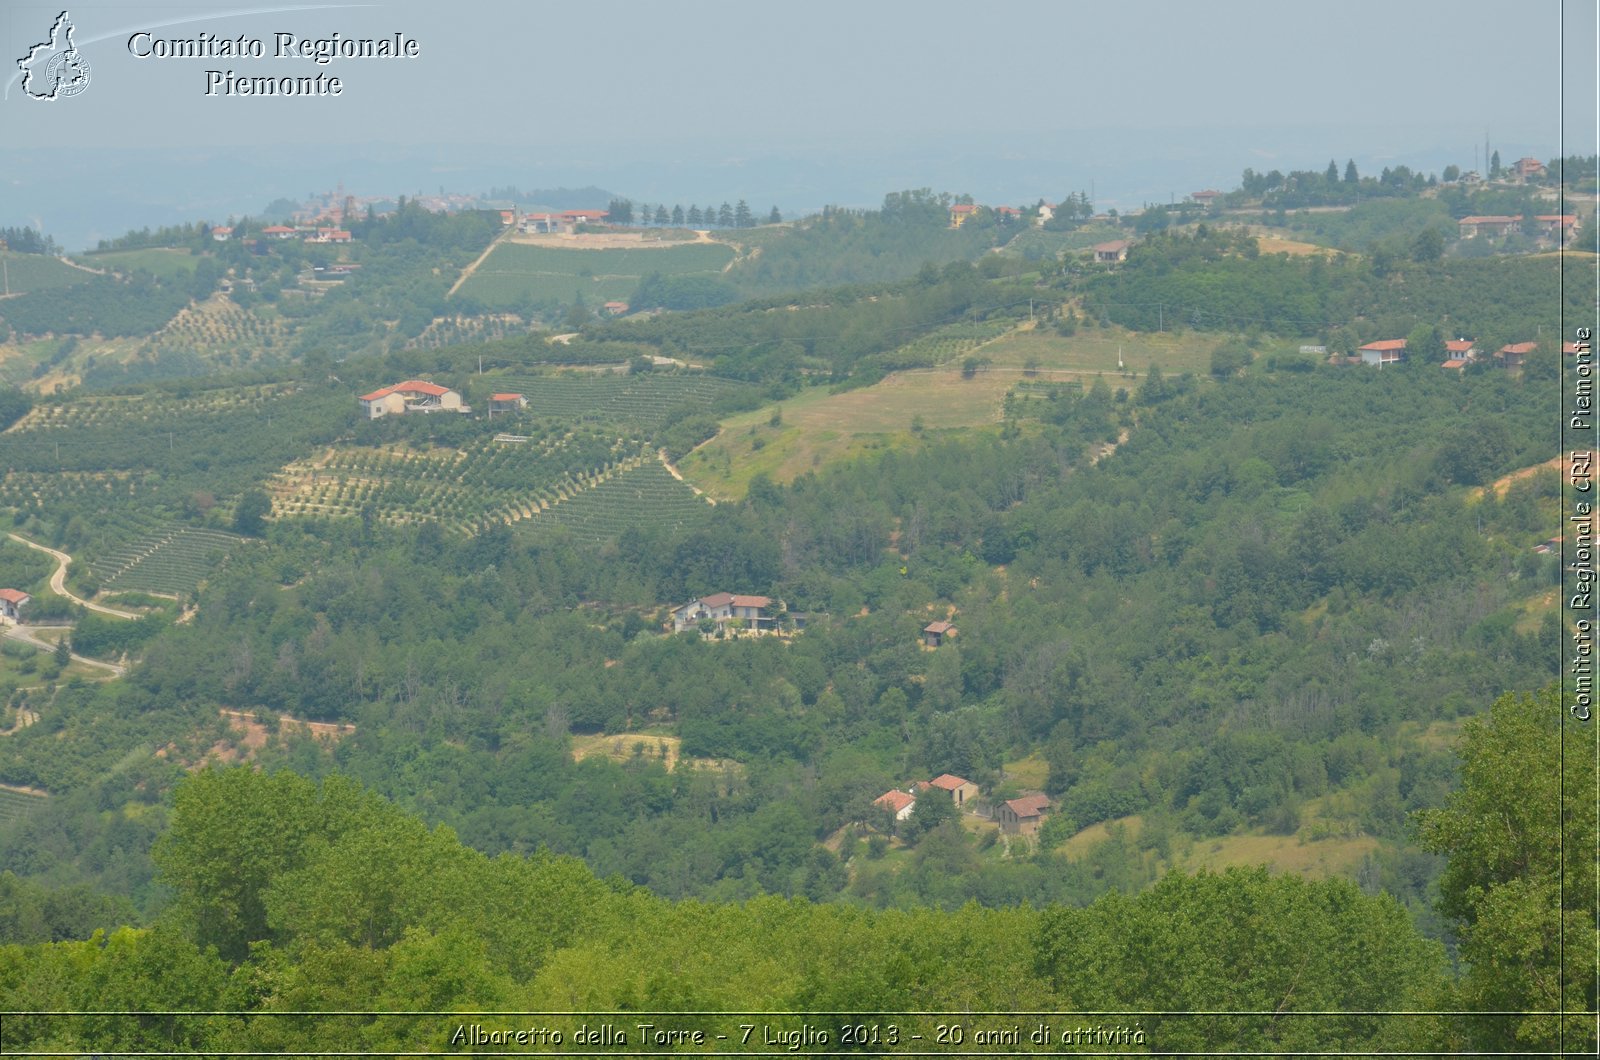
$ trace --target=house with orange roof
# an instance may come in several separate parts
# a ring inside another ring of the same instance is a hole
[[[1535,215],[1541,237],[1554,239],[1563,245],[1571,241],[1577,233],[1579,220],[1576,215],[1564,214],[1560,215]]]
[[[1376,341],[1360,346],[1357,352],[1361,358],[1362,363],[1381,367],[1398,363],[1404,359],[1406,339]]]
[[[1546,166],[1541,162],[1530,157],[1522,157],[1510,167],[1512,173],[1518,181],[1525,181],[1541,178],[1546,175]]]
[[[1458,236],[1463,239],[1475,238],[1480,235],[1490,238],[1501,238],[1521,225],[1521,218],[1507,215],[1473,215],[1461,218],[1458,222]]]
[[[1126,260],[1131,243],[1126,240],[1116,240],[1095,245],[1092,249],[1094,262],[1104,264],[1115,264]]]
[[[518,412],[527,407],[528,402],[525,396],[519,393],[510,392],[492,394],[489,399],[488,411],[490,415]]]
[[[689,602],[671,611],[673,632],[682,632],[708,619],[719,627],[724,627],[733,622],[742,622],[747,629],[768,630],[776,627],[777,619],[766,612],[774,602],[769,597],[757,595],[743,595],[719,592]]]
[[[358,402],[365,417],[370,420],[385,416],[412,413],[424,414],[443,411],[465,413],[470,411],[470,407],[463,404],[459,392],[427,381],[410,380],[359,396]]]
[[[12,588],[2,588],[0,592],[0,618],[20,623],[22,618],[22,609],[31,601],[31,597],[28,593]]]
[[[873,805],[887,811],[895,822],[902,822],[908,819],[914,811],[916,800],[913,796],[906,792],[897,790],[891,790],[878,797],[873,801]]]
[[[966,203],[958,203],[949,206],[949,222],[951,228],[959,228],[982,208],[976,204]]]
[[[1003,802],[996,810],[995,819],[1002,832],[1013,835],[1035,836],[1042,825],[1050,805],[1049,797],[1040,793]]]
[[[942,791],[949,795],[957,808],[963,808],[967,801],[979,796],[979,788],[975,783],[958,776],[946,773],[930,781],[920,782],[916,785],[919,791],[936,790]]]
[[[1537,350],[1538,344],[1534,342],[1524,342],[1505,345],[1496,352],[1496,357],[1500,360],[1503,367],[1509,370],[1516,370],[1522,368],[1528,355]]]

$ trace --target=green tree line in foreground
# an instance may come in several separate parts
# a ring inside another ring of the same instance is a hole
[[[1451,971],[1443,947],[1422,937],[1391,897],[1363,895],[1353,884],[1248,870],[1169,876],[1138,896],[1108,895],[1085,907],[878,911],[766,896],[736,905],[666,900],[548,852],[488,858],[350,782],[236,768],[204,771],[182,782],[156,856],[174,901],[153,927],[98,932],[89,940],[0,947],[0,1008],[13,1011],[162,1012],[161,1016],[11,1016],[4,1027],[7,1050],[255,1050],[320,1052],[335,1046],[379,1050],[447,1049],[457,1024],[435,1018],[304,1015],[370,1010],[640,1013],[617,1021],[630,1031],[651,1012],[788,1010],[838,1034],[838,1013],[869,1013],[877,1032],[934,1039],[942,1021],[905,1012],[1129,1012],[1117,1026],[1137,1029],[1152,1050],[1592,1051],[1595,826],[1593,730],[1562,721],[1561,697],[1553,687],[1535,695],[1508,695],[1464,730],[1462,790],[1419,822],[1425,843],[1449,858],[1442,902],[1459,932],[1463,970]],[[1404,1012],[1511,1011],[1528,1015],[1383,1016]],[[680,1024],[738,1033],[735,1018]],[[1563,874],[1558,829],[1569,853]],[[1155,1015],[1193,1010],[1229,1015]]]

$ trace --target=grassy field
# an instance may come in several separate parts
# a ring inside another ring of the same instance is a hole
[[[14,295],[82,283],[92,278],[90,273],[72,267],[53,257],[39,254],[23,254],[0,250],[0,280],[0,295]],[[4,303],[0,300],[0,317],[4,317]]]
[[[1315,878],[1353,875],[1363,861],[1386,844],[1371,835],[1309,839],[1304,828],[1296,835],[1268,835],[1250,834],[1200,838],[1179,834],[1173,837],[1171,859],[1161,867],[1191,873],[1203,870],[1218,871],[1228,868],[1268,865],[1279,871]],[[1142,817],[1136,815],[1084,828],[1057,849],[1068,861],[1088,857],[1094,848],[1112,836],[1113,829],[1119,829],[1129,842],[1136,841],[1143,827]]]
[[[771,427],[772,406],[726,419],[721,433],[686,457],[679,466],[687,479],[718,499],[741,499],[755,473],[765,473],[785,483],[809,470],[880,449],[913,447],[932,432],[999,428],[1005,394],[1024,380],[1091,383],[1103,377],[1109,386],[1133,389],[1153,363],[1172,376],[1186,371],[1206,375],[1212,351],[1222,338],[1167,335],[1137,335],[1114,328],[1081,330],[1071,338],[1038,328],[1010,332],[969,352],[990,362],[971,378],[964,378],[960,366],[893,373],[875,386],[834,394],[819,387],[781,403],[781,424]],[[1119,350],[1126,370],[1117,371]]]
[[[193,274],[200,259],[185,249],[148,248],[136,250],[114,251],[85,254],[79,260],[90,268],[109,269],[124,273],[140,270],[151,272],[165,279]]]
[[[571,249],[504,243],[496,247],[461,288],[460,294],[492,307],[515,308],[532,301],[570,303],[581,297],[591,308],[613,300],[628,300],[648,274],[716,276],[733,259],[733,248],[720,244],[682,244],[655,248]]]
[[[998,427],[1002,400],[1016,376],[998,372],[981,372],[971,379],[963,379],[959,368],[897,372],[875,386],[834,395],[819,387],[781,403],[781,425],[771,426],[772,407],[741,414],[724,422],[721,434],[687,456],[679,465],[686,478],[718,499],[742,498],[754,474],[765,473],[784,483],[811,469],[873,451],[921,444],[915,427],[920,419],[921,433],[978,427]]]

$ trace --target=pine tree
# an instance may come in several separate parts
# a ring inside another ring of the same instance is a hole
[[[771,209],[766,223],[775,225],[782,223],[782,216],[775,204]]]

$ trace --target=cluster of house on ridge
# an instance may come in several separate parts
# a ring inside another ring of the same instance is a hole
[[[349,230],[325,226],[307,225],[296,226],[273,225],[260,228],[260,234],[267,239],[281,241],[296,239],[309,243],[332,243],[343,244],[352,242],[352,234]],[[219,242],[225,242],[234,237],[235,229],[231,226],[215,226],[210,229],[212,240]]]
[[[415,414],[428,414],[438,412],[470,413],[473,409],[464,403],[458,391],[424,380],[409,380],[382,388],[359,397],[358,404],[365,419],[372,420],[392,415]],[[517,412],[527,407],[529,401],[520,393],[507,392],[491,394],[488,409],[490,417]]]
[[[887,813],[894,822],[903,822],[912,815],[919,797],[935,798],[942,792],[951,799],[958,812],[970,812],[993,821],[1004,834],[1031,837],[1036,836],[1048,814],[1050,799],[1044,794],[1032,794],[994,804],[985,803],[980,797],[980,790],[975,783],[953,774],[944,774],[929,781],[919,781],[904,790],[896,789],[887,792],[875,799],[873,804]]]
[[[1405,359],[1407,339],[1377,340],[1359,347],[1348,363],[1360,363],[1380,368],[1398,363]],[[1458,339],[1445,342],[1447,357],[1440,366],[1445,369],[1461,372],[1484,356],[1471,340]],[[1501,367],[1514,371],[1522,369],[1528,356],[1538,349],[1536,341],[1507,344],[1493,354]],[[1568,342],[1563,345],[1563,353],[1569,355],[1577,352],[1575,343]]]

